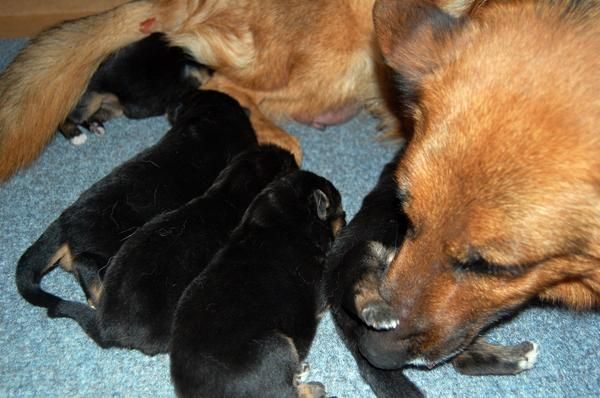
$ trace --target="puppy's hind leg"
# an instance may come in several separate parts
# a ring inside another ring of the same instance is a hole
[[[105,131],[104,123],[114,118],[122,116],[125,112],[125,109],[116,96],[112,94],[105,94],[103,96],[101,105],[99,109],[89,117],[84,125],[88,130],[99,136],[104,135]]]
[[[107,260],[97,255],[87,253],[83,253],[74,258],[73,272],[86,296],[89,306],[95,308],[98,306],[102,292],[103,284],[103,272],[107,264]]]
[[[539,351],[538,345],[531,342],[525,342],[512,346],[495,345],[487,342],[479,338],[466,350],[453,359],[452,363],[456,370],[463,374],[470,375],[514,375],[532,368],[536,362]]]
[[[102,95],[99,93],[91,91],[86,91],[74,109],[70,113],[65,121],[59,125],[58,129],[64,137],[70,141],[73,145],[78,146],[83,144],[87,139],[86,134],[79,129],[79,125],[87,128],[87,123],[89,118],[100,109],[102,102]]]
[[[298,398],[326,398],[326,391],[324,385],[320,383],[316,382],[309,382],[311,383],[306,383],[298,385]]]

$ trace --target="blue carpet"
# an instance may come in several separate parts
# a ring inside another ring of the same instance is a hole
[[[0,251],[0,325],[0,397],[169,397],[174,396],[169,378],[168,356],[147,357],[137,352],[118,349],[102,350],[89,340],[74,321],[48,319],[42,309],[27,304],[17,293],[14,281],[15,266],[21,254],[82,191],[117,165],[159,138],[169,126],[161,117],[138,121],[116,120],[107,124],[107,134],[102,137],[91,136],[82,147],[74,147],[60,136],[56,137],[34,165],[0,187],[0,227],[3,235]],[[530,308],[488,333],[492,342],[511,344],[530,339],[540,344],[540,354],[535,368],[518,376],[492,377],[468,377],[457,374],[449,364],[431,370],[409,369],[406,374],[430,397],[600,397],[600,313],[574,313],[554,308]],[[348,123],[322,132],[294,124],[284,126],[301,139],[305,152],[304,167],[328,178],[340,189],[349,218],[356,213],[363,197],[373,185],[383,164],[390,159],[396,148],[396,144],[380,141],[375,129],[375,121],[364,114]],[[352,358],[336,334],[330,316],[325,316],[308,358],[312,371],[309,379],[324,382],[330,395],[342,398],[373,397],[372,393],[359,376]],[[73,278],[59,271],[46,278],[44,288],[65,297],[84,299]],[[0,69],[4,68],[24,42],[0,40]]]

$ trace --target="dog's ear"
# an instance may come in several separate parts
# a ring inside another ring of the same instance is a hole
[[[460,10],[467,10],[474,1],[439,1],[445,8],[441,8],[432,1],[424,0],[376,0],[373,11],[374,25],[378,43],[386,63],[398,72],[406,79],[413,82],[418,82],[421,76],[434,68],[438,61],[440,46],[460,24],[461,18],[456,17]],[[451,10],[452,14],[446,10]]]
[[[327,220],[329,213],[328,211],[330,207],[330,203],[329,199],[325,193],[321,189],[316,189],[311,193],[310,198],[310,202],[313,209],[315,209],[317,215],[319,219],[323,221]]]

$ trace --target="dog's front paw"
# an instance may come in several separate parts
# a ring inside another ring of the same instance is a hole
[[[536,362],[539,352],[539,346],[535,343],[526,341],[513,346],[494,345],[483,342],[477,342],[455,358],[452,363],[456,370],[463,374],[472,375],[515,375],[532,368]]]
[[[369,302],[360,312],[360,317],[365,324],[377,330],[388,330],[395,329],[399,324],[399,320],[390,306],[383,301]]]

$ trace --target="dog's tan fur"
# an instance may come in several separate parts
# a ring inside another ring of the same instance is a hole
[[[600,5],[595,1],[582,1],[576,6],[567,2],[529,1],[498,1],[480,8],[472,18],[450,24],[430,21],[432,7],[419,8],[425,1],[379,0],[374,11],[376,32],[387,62],[403,76],[406,88],[417,93],[411,114],[415,120],[414,136],[397,168],[397,179],[405,210],[412,223],[411,232],[384,276],[379,290],[400,316],[400,326],[378,342],[392,350],[406,352],[409,358],[434,364],[463,349],[490,323],[537,297],[578,310],[600,307],[600,56]]]
[[[252,111],[251,116],[261,142],[275,142],[293,151],[299,159],[301,151],[297,140],[278,128],[274,122],[287,118],[309,121],[321,115],[353,107],[367,106],[382,115],[388,129],[397,129],[396,122],[382,104],[381,79],[373,32],[371,13],[374,0],[142,0],[126,4],[106,13],[67,23],[43,33],[24,50],[0,77],[0,179],[6,179],[19,168],[31,163],[51,137],[58,125],[76,103],[97,66],[109,53],[154,31],[164,31],[172,43],[186,48],[200,61],[216,69],[215,75],[205,88],[217,89],[231,94]]]

